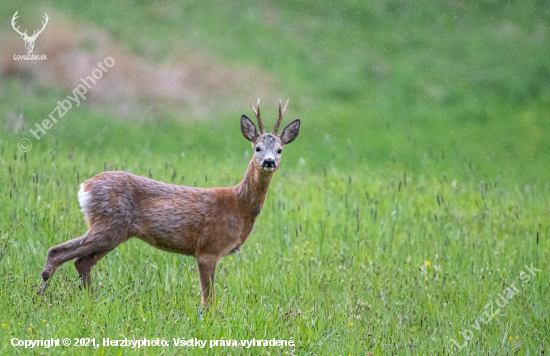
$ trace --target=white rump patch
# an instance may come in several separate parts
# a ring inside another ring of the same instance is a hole
[[[80,189],[78,193],[78,197],[79,203],[81,207],[81,212],[84,212],[86,218],[87,218],[86,213],[87,215],[86,207],[88,206],[91,196],[90,192],[88,192],[84,191],[84,183],[80,184]]]

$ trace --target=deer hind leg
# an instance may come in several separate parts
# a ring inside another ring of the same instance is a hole
[[[208,308],[214,305],[215,294],[214,289],[214,280],[215,272],[218,261],[218,257],[211,255],[200,255],[196,257],[199,271],[199,275],[202,297],[202,302],[205,307]]]
[[[93,291],[91,284],[91,275],[90,275],[92,267],[96,265],[98,261],[111,251],[112,249],[107,250],[97,251],[91,254],[75,258],[73,262],[75,267],[78,272],[82,282],[82,285],[84,288],[89,287],[91,292]]]
[[[56,269],[64,263],[75,258],[89,255],[99,251],[109,251],[117,247],[122,241],[118,241],[116,238],[117,235],[107,230],[103,231],[99,231],[95,230],[89,230],[82,236],[53,247],[48,250],[47,261],[42,273],[43,283],[42,293],[47,287],[47,282],[53,275]]]

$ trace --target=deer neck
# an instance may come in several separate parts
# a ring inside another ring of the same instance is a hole
[[[254,218],[259,215],[265,200],[271,180],[273,176],[273,172],[268,172],[256,166],[254,158],[250,162],[247,170],[243,177],[243,179],[235,188],[235,194],[240,201],[244,213],[250,215]]]

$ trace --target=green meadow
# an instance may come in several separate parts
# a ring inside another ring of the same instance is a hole
[[[85,41],[76,49],[99,62],[111,54],[117,62],[102,82],[134,58],[159,69],[194,57],[240,76],[213,80],[223,98],[202,87],[189,101],[136,96],[131,103],[140,109],[154,102],[161,107],[120,117],[117,107],[128,99],[94,100],[94,91],[37,139],[28,131],[43,121],[78,84],[43,80],[36,72],[55,62],[55,52],[31,70],[9,70],[14,57],[0,47],[3,63],[0,79],[0,355],[370,355],[542,355],[550,353],[550,163],[550,2],[529,0],[524,2],[472,1],[324,1],[204,2],[101,1],[89,2],[55,1],[0,4],[0,42],[15,37],[18,53],[24,54],[24,43],[8,24],[17,9],[29,29],[47,11],[50,21],[41,37],[61,23],[79,24],[109,37],[113,53],[98,51]],[[291,98],[282,126],[299,117],[303,121],[298,138],[285,148],[280,169],[274,175],[263,210],[240,254],[225,257],[216,269],[216,307],[206,311],[201,306],[197,265],[193,258],[160,251],[135,238],[113,250],[92,269],[93,294],[79,288],[78,274],[70,261],[58,269],[44,297],[37,294],[48,248],[86,233],[86,224],[76,196],[81,182],[105,170],[122,170],[172,184],[205,187],[237,185],[254,151],[240,133],[240,115],[253,116],[247,98],[262,98],[262,117],[269,130],[276,123],[278,99]],[[210,346],[210,340],[253,340],[292,340],[295,346]],[[14,340],[70,339],[71,346],[25,348],[11,346]],[[106,340],[166,340],[170,346],[104,346]],[[205,348],[173,345],[181,338],[207,340]],[[154,85],[135,71],[133,82],[140,88]],[[33,148],[23,153],[17,146],[22,137],[30,140]],[[115,54],[126,53],[127,63]],[[79,339],[90,346],[73,345]]]

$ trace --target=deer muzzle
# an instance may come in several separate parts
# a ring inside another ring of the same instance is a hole
[[[271,171],[275,170],[276,166],[275,160],[272,158],[268,158],[264,159],[261,165],[263,169],[267,171]]]

